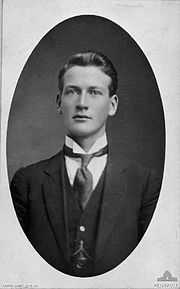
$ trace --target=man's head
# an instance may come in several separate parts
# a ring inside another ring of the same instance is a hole
[[[75,138],[91,138],[95,141],[105,131],[106,121],[109,115],[114,115],[117,109],[118,101],[116,94],[117,84],[117,74],[110,60],[105,56],[100,53],[92,52],[86,52],[73,55],[60,71],[59,74],[59,93],[57,100],[58,110],[62,112],[65,126],[69,135]]]
[[[116,94],[118,80],[117,79],[117,73],[112,63],[109,58],[101,53],[97,52],[89,51],[90,52],[79,53],[74,55],[70,57],[68,61],[62,68],[59,72],[58,83],[60,94],[63,90],[64,80],[64,75],[67,70],[74,66],[80,66],[85,67],[90,66],[94,66],[98,68],[103,72],[108,75],[111,79],[110,85],[109,86],[109,90],[110,96]]]

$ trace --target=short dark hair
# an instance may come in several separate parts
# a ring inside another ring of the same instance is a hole
[[[66,71],[72,67],[77,65],[78,66],[94,66],[98,67],[106,74],[111,78],[111,83],[109,86],[110,97],[116,93],[118,82],[116,69],[114,67],[110,59],[106,56],[99,52],[91,51],[86,51],[88,52],[84,52],[72,55],[64,66],[60,69],[58,79],[58,86],[61,93],[63,89],[63,77]]]

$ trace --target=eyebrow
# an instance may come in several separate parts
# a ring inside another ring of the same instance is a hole
[[[104,89],[102,87],[98,86],[90,86],[89,89]]]
[[[76,89],[80,90],[81,89],[79,86],[73,85],[67,85],[66,87],[65,85],[65,90],[70,88],[74,89],[78,90]]]
[[[68,88],[81,89],[81,87],[76,85],[70,85],[72,84],[65,86],[65,89]],[[103,89],[103,87],[97,86],[89,86],[88,89]]]

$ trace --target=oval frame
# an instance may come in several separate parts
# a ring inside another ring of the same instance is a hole
[[[164,116],[160,94],[154,74],[148,61],[141,49],[129,34],[118,25],[107,19],[99,16],[91,15],[82,15],[67,19],[54,27],[43,37],[33,51],[25,65],[17,84],[11,107],[8,125],[7,144],[7,159],[9,178],[10,181],[13,175],[18,168],[49,157],[60,148],[58,146],[63,144],[63,127],[56,112],[55,100],[57,92],[57,77],[60,64],[64,63],[68,56],[80,51],[84,51],[84,47],[102,52],[110,58],[115,65],[119,76],[119,82],[118,95],[120,95],[120,104],[118,112],[113,120],[108,123],[109,138],[110,146],[114,146],[114,155],[124,154],[128,159],[132,159],[150,169],[156,169],[162,182],[165,154],[165,131]],[[108,41],[104,42],[104,32],[108,37]],[[33,243],[35,248],[39,253],[43,258],[43,256]],[[60,40],[64,37],[64,41]]]

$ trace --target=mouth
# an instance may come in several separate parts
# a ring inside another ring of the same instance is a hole
[[[73,119],[78,120],[87,120],[92,118],[86,115],[78,114],[76,115],[75,116],[74,114]]]

